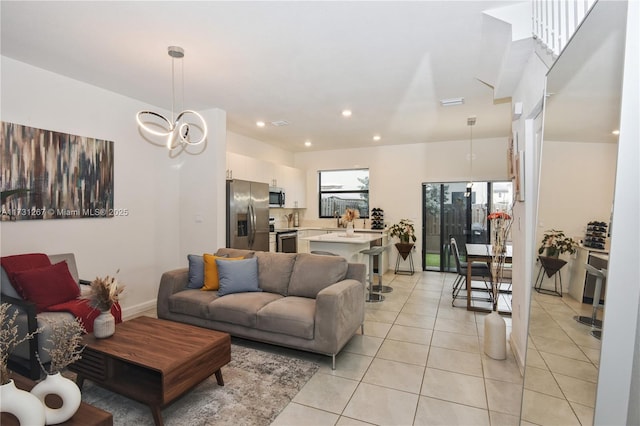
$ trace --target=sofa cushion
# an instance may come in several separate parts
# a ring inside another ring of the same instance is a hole
[[[201,255],[196,255],[190,254],[187,256],[188,260],[188,269],[189,267],[187,288],[198,289],[202,288],[204,284],[204,257]]]
[[[255,328],[257,321],[257,312],[265,306],[275,300],[282,298],[282,296],[274,293],[262,292],[250,292],[246,293],[237,293],[218,298],[206,306],[207,313],[205,317],[212,320],[235,324],[243,326]]]
[[[19,299],[24,298],[23,292],[14,281],[13,276],[16,272],[43,267],[52,265],[51,262],[46,254],[40,253],[29,253],[23,254],[0,257],[0,263],[2,267],[2,280],[1,284],[2,288],[2,294]]]
[[[251,250],[238,249],[230,248],[219,248],[215,254],[216,256],[225,257],[241,257],[246,259],[254,256],[255,252]]]
[[[207,308],[208,304],[219,298],[218,297],[217,292],[205,292],[195,289],[190,289],[186,290],[180,291],[168,297],[168,307],[170,312],[188,315],[196,317],[206,317],[208,312]]]
[[[45,311],[47,307],[71,300],[77,298],[80,294],[80,289],[70,273],[66,261],[53,265],[17,272],[13,274],[13,278],[17,285],[22,289],[25,299],[35,303],[38,312]]]
[[[277,293],[286,296],[289,283],[296,257],[296,253],[283,253],[257,252],[256,256],[258,260],[259,284],[260,288],[268,292]]]
[[[314,339],[314,332],[315,300],[310,298],[302,297],[288,296],[270,303],[258,311],[257,318],[257,328],[261,330],[293,336],[308,339]]]
[[[219,288],[219,273],[217,264],[215,260],[222,259],[225,261],[232,261],[244,259],[241,257],[234,257],[220,256],[209,254],[203,254],[204,264],[204,284],[201,289],[205,291],[217,291]]]
[[[257,258],[253,257],[254,258],[239,260],[232,262],[222,259],[217,259],[216,262],[218,270],[219,280],[219,286],[218,295],[223,296],[234,293],[249,292],[262,292],[258,285],[258,265]]]
[[[313,298],[323,289],[344,279],[346,275],[348,267],[348,263],[345,258],[338,256],[322,256],[302,253],[297,255],[288,290],[288,295]]]

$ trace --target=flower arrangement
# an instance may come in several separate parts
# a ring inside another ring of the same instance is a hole
[[[123,285],[119,284],[115,277],[107,276],[103,278],[95,277],[97,278],[90,283],[90,292],[85,297],[88,299],[91,306],[103,312],[110,310],[114,303],[118,302],[119,296],[124,289]]]
[[[82,342],[82,335],[86,332],[79,318],[74,318],[74,320],[67,320],[60,322],[51,322],[51,336],[47,340],[51,346],[43,348],[49,355],[51,360],[48,372],[41,363],[42,369],[48,374],[55,374],[60,372],[66,367],[81,358],[81,354],[84,349]]]
[[[353,222],[353,220],[360,218],[359,211],[356,209],[347,208],[342,216],[342,221],[346,223],[347,222]]]
[[[392,237],[396,237],[403,243],[415,242],[416,240],[414,225],[410,219],[401,219],[398,223],[394,224],[390,227],[389,235]]]
[[[506,253],[507,243],[512,222],[512,217],[506,212],[499,211],[488,214],[487,219],[491,221],[492,241],[492,256],[491,265],[493,300],[493,309],[497,310],[498,297],[500,288],[503,278]]]
[[[9,308],[11,305],[7,303],[2,303],[0,306],[0,385],[8,384],[10,380],[7,366],[9,354],[21,343],[34,337],[40,330],[37,330],[33,333],[29,333],[22,337],[18,337],[18,327],[16,323],[16,319],[18,315],[18,310],[15,310],[11,316],[8,312]]]
[[[576,241],[571,238],[566,236],[563,231],[553,229],[545,231],[541,244],[538,250],[538,254],[542,254],[546,252],[546,257],[555,257],[566,252],[571,254],[575,253],[577,244]]]

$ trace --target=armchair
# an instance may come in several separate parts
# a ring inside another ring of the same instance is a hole
[[[41,374],[41,370],[36,353],[43,364],[50,362],[50,357],[44,348],[51,344],[47,341],[51,338],[51,323],[74,319],[74,314],[65,311],[55,312],[42,311],[36,302],[23,299],[13,286],[3,265],[0,272],[0,298],[2,303],[8,303],[12,305],[9,311],[18,310],[17,324],[20,335],[33,332],[40,328],[40,332],[31,339],[17,346],[9,358],[9,364],[10,368],[27,376],[34,380],[38,379]],[[76,285],[85,284],[90,282],[79,279],[74,254],[67,253],[47,256],[52,265],[66,260],[68,270]],[[80,287],[78,287],[76,298],[80,291]]]

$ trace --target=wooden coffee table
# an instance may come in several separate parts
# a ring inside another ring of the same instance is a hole
[[[214,373],[219,386],[224,386],[221,367],[230,362],[230,336],[226,333],[175,322],[148,317],[139,317],[134,319],[118,324],[114,335],[105,339],[97,339],[91,333],[84,337],[85,348],[82,354],[82,359],[71,365],[69,369],[77,374],[77,383],[81,390],[85,379],[89,379],[102,387],[150,406],[156,425],[163,425],[161,409]]]

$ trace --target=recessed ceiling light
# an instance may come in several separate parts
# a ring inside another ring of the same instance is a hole
[[[379,135],[374,135],[373,138],[374,141],[378,141],[381,140],[381,136]]]
[[[257,121],[256,124],[259,127],[265,127],[266,123],[263,121]]]
[[[312,145],[311,141],[307,140],[308,141],[305,141],[304,145],[307,147],[313,146]]]
[[[441,106],[452,106],[461,105],[465,102],[463,97],[457,97],[459,98],[454,98],[444,99],[440,100]]]
[[[613,130],[612,133],[614,135],[619,135],[620,133],[620,131],[618,130]]]
[[[342,116],[345,117],[351,117],[352,113],[352,111],[348,109],[346,109],[342,111]]]

